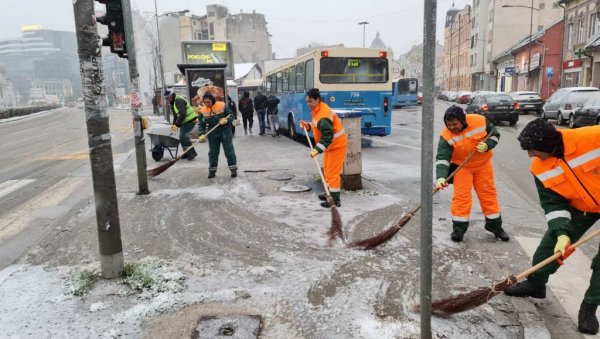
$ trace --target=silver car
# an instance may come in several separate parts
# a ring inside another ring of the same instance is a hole
[[[545,120],[552,119],[556,119],[559,125],[564,125],[577,107],[587,101],[595,92],[599,92],[600,89],[593,87],[569,87],[560,89],[551,95],[542,108],[541,118]]]

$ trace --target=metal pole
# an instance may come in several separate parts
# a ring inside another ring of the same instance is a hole
[[[531,62],[531,45],[532,33],[533,13],[533,0],[531,0],[530,15],[530,27],[529,38],[528,59],[528,68],[526,86],[527,84],[527,90],[532,90],[530,89],[531,81],[531,76],[530,72],[531,70],[530,66]]]
[[[436,20],[437,0],[425,0],[424,11],[423,66],[423,89],[421,156],[421,204],[422,208],[420,224],[420,279],[421,329],[420,338],[431,339],[431,310],[432,270],[432,208],[433,156],[434,89],[435,75]]]
[[[156,0],[154,0],[155,10],[156,28],[158,52],[159,65],[162,85],[161,97],[166,89],[165,84],[164,71],[163,67],[161,47],[160,38],[159,24],[158,19],[157,4]],[[163,114],[167,123],[170,123],[170,115],[166,105],[166,100],[162,97]]]
[[[367,23],[368,25],[368,22],[364,21],[357,24],[364,26],[363,27],[363,44],[362,46],[364,49],[365,45],[365,27]]]
[[[138,194],[142,195],[149,194],[147,173],[146,168],[146,161],[145,144],[142,126],[142,118],[139,112],[139,75],[137,67],[135,43],[132,17],[131,10],[130,0],[122,0],[123,19],[124,19],[127,53],[129,68],[130,81],[132,85],[132,94],[137,96],[134,100],[130,100],[134,124],[134,140],[136,155],[136,159],[139,189]]]
[[[110,279],[120,277],[123,270],[123,255],[118,207],[109,122],[107,111],[101,51],[98,45],[98,36],[94,13],[94,0],[80,0],[73,2],[80,68],[83,89],[90,159],[96,211],[101,270],[102,277]]]

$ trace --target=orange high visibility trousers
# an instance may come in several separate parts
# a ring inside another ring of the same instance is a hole
[[[464,167],[457,172],[454,178],[454,189],[451,207],[451,212],[453,221],[457,221],[468,222],[472,205],[472,188],[474,188],[480,203],[481,208],[486,218],[493,219],[500,217],[500,210],[497,198],[497,194],[495,186],[492,162],[488,161],[483,165],[475,167]]]
[[[343,143],[342,145],[333,149],[327,149],[323,154],[323,164],[324,176],[327,184],[331,192],[340,192],[341,188],[341,176],[345,157],[347,148],[347,143]]]

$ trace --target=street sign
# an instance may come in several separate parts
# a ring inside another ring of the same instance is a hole
[[[552,78],[554,73],[554,71],[553,67],[546,67],[546,74],[548,78]]]
[[[514,66],[512,67],[506,67],[505,69],[505,73],[506,73],[511,76],[515,74],[515,68]]]

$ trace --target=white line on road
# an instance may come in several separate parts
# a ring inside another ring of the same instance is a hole
[[[565,262],[555,274],[551,275],[547,285],[552,291],[570,317],[577,323],[579,307],[581,302],[588,287],[591,276],[591,261],[580,251],[575,251]],[[515,238],[531,259],[540,241],[540,238],[520,237]]]
[[[89,178],[65,178],[34,198],[19,206],[11,213],[0,218],[0,242],[17,234],[25,229],[35,218],[34,213],[40,209],[56,206],[79,188],[84,181],[89,180]]]
[[[421,131],[421,129],[414,129],[402,127],[392,126],[393,129],[404,130],[420,133]]]
[[[19,180],[10,180],[6,181],[1,184],[0,185],[0,198],[29,184],[30,183],[35,181],[35,179],[23,179]]]
[[[422,148],[418,147],[407,145],[396,143],[393,142],[376,139],[375,139],[368,137],[365,136],[366,139],[376,142],[393,145],[409,148],[419,150]]]

